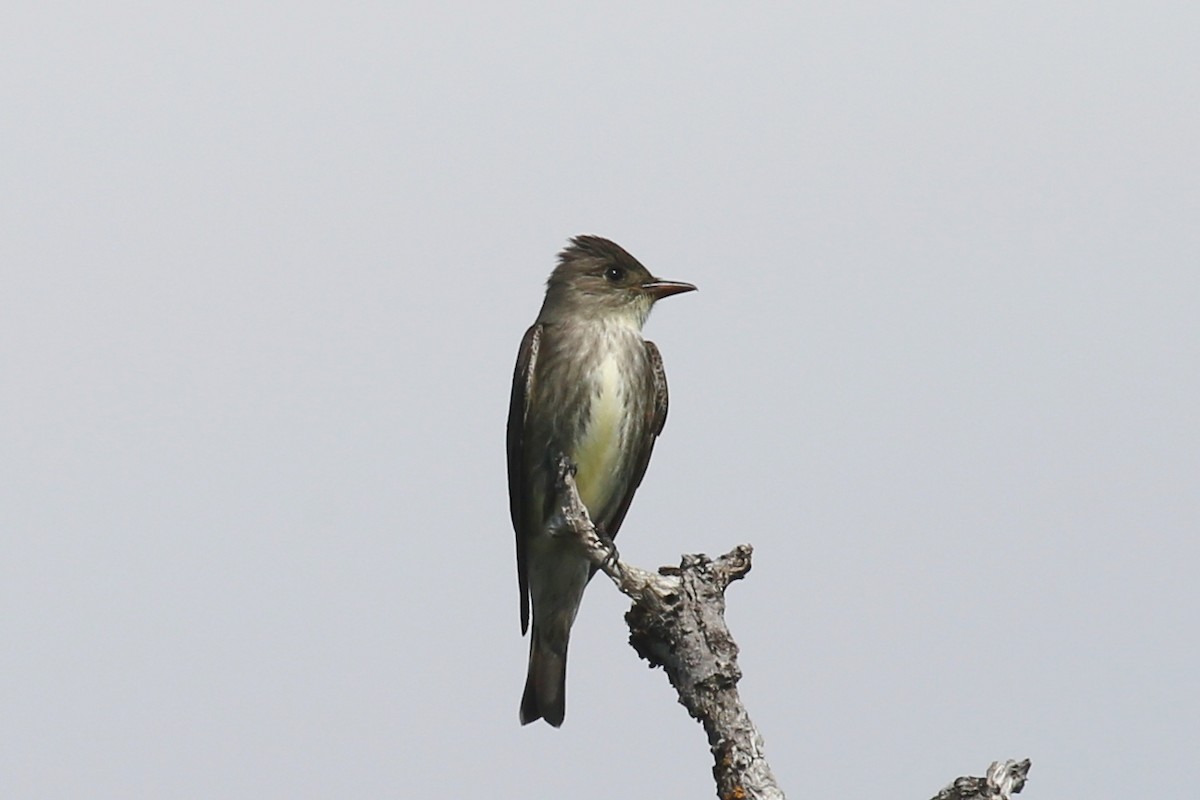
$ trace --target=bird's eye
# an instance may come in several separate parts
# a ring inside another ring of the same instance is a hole
[[[616,266],[610,266],[605,270],[604,277],[611,283],[619,283],[626,277],[626,271],[622,267]]]

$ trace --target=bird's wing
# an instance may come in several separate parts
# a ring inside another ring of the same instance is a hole
[[[664,427],[668,410],[668,391],[666,378],[661,356],[654,342],[644,341],[654,394],[654,402],[648,413],[646,423],[649,435],[644,438],[644,443],[636,456],[631,480],[619,505],[604,531],[611,539],[616,536],[635,494],[642,481],[648,466],[656,439]]]
[[[525,424],[542,330],[541,324],[534,324],[526,332],[521,343],[514,372],[507,428],[508,479],[511,517],[516,536],[516,545],[522,634],[528,630],[530,610],[525,540],[528,494],[524,464]]]

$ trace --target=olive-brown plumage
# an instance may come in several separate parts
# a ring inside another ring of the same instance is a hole
[[[515,369],[508,421],[508,466],[510,509],[516,538],[522,633],[528,630],[532,610],[532,631],[527,679],[520,711],[522,725],[543,717],[550,725],[561,726],[565,713],[565,667],[570,630],[592,570],[576,545],[551,531],[557,458],[563,453],[576,465],[576,485],[593,521],[608,536],[615,537],[643,476],[667,413],[667,388],[661,358],[654,344],[643,339],[640,331],[656,299],[696,289],[689,284],[659,280],[622,248],[607,239],[579,235],[559,256],[559,264],[549,278],[543,307],[522,341]]]

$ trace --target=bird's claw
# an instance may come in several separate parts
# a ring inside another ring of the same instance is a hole
[[[620,559],[614,540],[597,527],[597,535],[601,542],[605,550],[605,555],[602,562],[601,567],[603,571],[609,572],[615,569]]]

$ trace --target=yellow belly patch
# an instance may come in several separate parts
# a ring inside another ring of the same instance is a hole
[[[577,470],[576,481],[580,496],[590,513],[595,514],[608,503],[617,485],[617,470],[620,459],[620,435],[625,412],[619,372],[615,359],[609,357],[600,366],[596,387],[597,391],[590,406],[590,418],[574,455]]]

